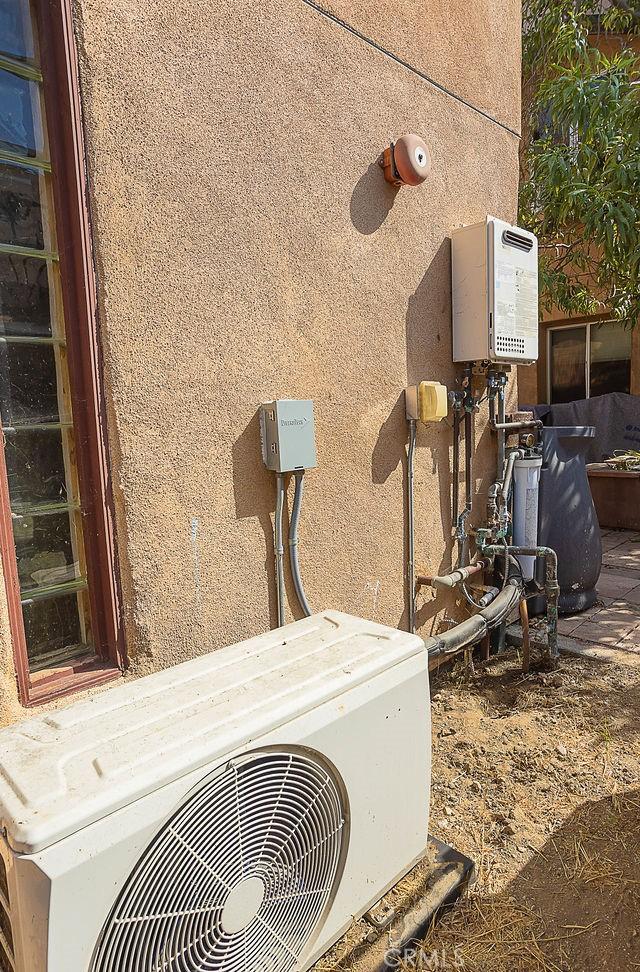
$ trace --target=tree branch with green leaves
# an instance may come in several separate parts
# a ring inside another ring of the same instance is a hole
[[[640,59],[633,44],[640,31],[636,19],[637,11],[624,1],[598,6],[582,0],[523,0],[523,135],[521,151],[520,223],[537,235],[540,246],[540,298],[544,309],[558,308],[570,316],[607,312],[624,323],[635,324],[640,314]]]

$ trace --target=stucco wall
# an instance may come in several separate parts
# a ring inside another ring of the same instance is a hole
[[[381,47],[405,61],[459,97],[468,101],[518,132],[520,123],[520,4],[501,0],[483,0],[479,3],[470,3],[466,0],[401,0],[372,3],[367,0],[309,0],[316,6],[327,10]]]
[[[514,219],[518,178],[517,137],[300,0],[189,2],[185,0],[79,0],[77,19],[105,366],[129,657],[134,673],[145,672],[265,630],[275,619],[272,529],[274,480],[261,463],[256,409],[260,401],[274,397],[309,397],[315,400],[319,467],[308,474],[301,536],[301,558],[308,598],[317,609],[330,606],[396,625],[406,623],[404,579],[404,386],[425,377],[452,383],[448,236],[452,227],[493,215]],[[375,5],[380,39],[411,64],[513,127],[518,116],[519,3],[484,0],[475,6],[407,1]],[[417,461],[417,558],[419,567],[433,570],[448,562],[451,428],[444,422],[420,433]],[[396,192],[384,183],[375,159],[391,139],[408,130],[422,134],[432,149],[433,171],[425,187]],[[478,482],[483,484],[494,453],[483,415],[478,428]],[[339,15],[372,34],[366,5],[343,3]],[[418,618],[427,632],[443,603],[427,597]]]

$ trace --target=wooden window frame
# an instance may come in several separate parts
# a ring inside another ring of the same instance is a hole
[[[126,664],[118,578],[113,503],[106,437],[106,412],[102,381],[103,370],[97,326],[97,302],[90,226],[81,105],[71,0],[37,0],[34,11],[39,40],[52,168],[52,184],[59,255],[80,493],[83,511],[88,585],[96,658],[30,674],[12,525],[4,448],[0,448],[0,543],[19,696],[22,705],[31,706],[101,683],[120,675]]]

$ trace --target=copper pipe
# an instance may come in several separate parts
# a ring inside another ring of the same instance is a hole
[[[485,570],[486,564],[483,560],[465,567],[457,569],[448,574],[442,575],[418,575],[416,582],[418,586],[453,587],[459,583]]]
[[[522,666],[524,674],[528,674],[530,666],[530,640],[529,627],[528,608],[526,598],[522,597],[519,603],[519,610],[522,629],[522,641],[523,657]]]

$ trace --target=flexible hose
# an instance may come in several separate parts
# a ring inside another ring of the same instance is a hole
[[[285,615],[284,559],[283,532],[284,476],[279,472],[276,476],[276,505],[274,525],[274,539],[276,574],[277,610],[278,627],[284,625]]]
[[[298,556],[298,531],[304,487],[303,482],[304,472],[295,472],[295,487],[289,534],[289,550],[291,570],[294,586],[299,603],[305,616],[311,616],[312,611],[306,598],[301,577]]]
[[[491,604],[476,614],[450,629],[433,638],[426,639],[425,643],[430,657],[444,654],[453,654],[478,642],[488,631],[502,622],[519,603],[523,587],[521,579],[516,577],[510,577],[506,586],[495,598]]]

